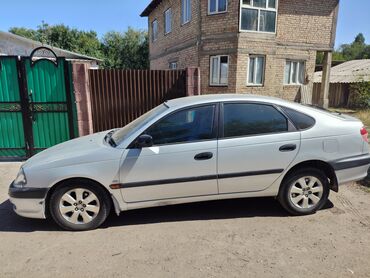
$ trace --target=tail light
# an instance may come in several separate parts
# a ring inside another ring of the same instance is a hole
[[[370,142],[368,140],[368,133],[366,129],[365,128],[364,126],[360,131],[361,135],[362,136],[364,141],[366,142]]]

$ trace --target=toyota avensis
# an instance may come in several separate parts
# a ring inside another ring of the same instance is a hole
[[[95,228],[102,224],[112,208],[118,214],[122,211],[141,208],[221,199],[276,196],[284,208],[293,215],[304,215],[314,213],[325,205],[331,190],[338,192],[338,185],[366,177],[370,162],[367,132],[360,121],[348,116],[273,98],[244,95],[210,95],[183,98],[168,101],[148,112],[124,127],[79,138],[57,145],[30,158],[22,167],[8,191],[16,213],[22,216],[34,218],[52,217],[62,228],[70,230],[86,230]]]

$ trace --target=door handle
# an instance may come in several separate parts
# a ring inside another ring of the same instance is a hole
[[[294,151],[296,148],[297,147],[296,144],[286,144],[288,145],[284,145],[279,148],[279,151],[284,152]]]
[[[197,160],[207,160],[212,158],[213,157],[213,153],[211,152],[202,152],[204,153],[200,153],[194,156],[194,159]]]

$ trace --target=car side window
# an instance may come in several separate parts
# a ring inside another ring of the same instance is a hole
[[[286,107],[282,107],[292,122],[293,122],[297,129],[302,130],[311,128],[315,124],[315,120],[311,117],[295,110]]]
[[[271,105],[248,103],[224,103],[224,137],[235,137],[256,135],[283,132],[288,131],[288,121],[286,117]]]
[[[215,105],[207,105],[209,106],[196,107],[172,113],[157,122],[147,129],[144,133],[152,136],[154,145],[158,145],[180,143],[188,143],[197,141],[213,139],[216,138],[216,132],[214,131],[215,109]]]

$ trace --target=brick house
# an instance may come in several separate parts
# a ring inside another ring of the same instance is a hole
[[[201,75],[201,93],[252,93],[276,96],[292,100],[296,98],[302,84],[312,84],[317,50],[325,53],[325,59],[323,79],[323,84],[329,84],[327,77],[330,73],[331,55],[334,46],[339,0],[181,0],[152,0],[140,16],[147,17],[150,40],[150,69],[168,69],[192,67],[199,67]],[[322,85],[322,106],[327,104],[327,87]]]

